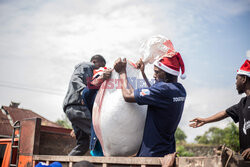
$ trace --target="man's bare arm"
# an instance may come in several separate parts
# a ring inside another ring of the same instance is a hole
[[[128,80],[127,80],[126,67],[127,62],[126,59],[121,60],[121,58],[120,58],[115,61],[114,70],[115,68],[116,72],[118,72],[120,77],[120,81],[118,82],[121,82],[122,93],[125,101],[128,102],[132,102],[130,103],[136,102],[134,95],[134,91],[133,87],[129,84]]]
[[[136,102],[134,95],[134,90],[130,84],[129,83],[127,79],[127,76],[126,71],[125,73],[121,73],[119,74],[120,76],[120,80],[122,83],[121,82],[123,96],[125,101],[128,102]]]
[[[137,69],[140,69],[143,77],[148,87],[151,87],[151,85],[144,71],[145,67],[144,63],[140,57],[140,60],[136,63]]]
[[[195,128],[202,126],[205,124],[213,122],[215,122],[219,121],[228,117],[228,113],[227,115],[226,111],[222,111],[216,114],[211,116],[212,117],[204,118],[196,118],[192,120],[190,120],[190,122],[194,122],[192,123],[188,126]]]

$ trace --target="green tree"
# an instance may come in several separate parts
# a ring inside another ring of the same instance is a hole
[[[233,122],[228,125],[230,126],[228,126],[224,129],[225,133],[225,136],[223,141],[224,141],[226,145],[233,149],[233,150],[238,151],[240,150],[239,143],[239,129]]]
[[[184,157],[190,157],[194,156],[194,153],[187,151],[184,146],[180,145],[178,145],[176,149],[176,151],[177,151],[179,156]]]
[[[196,136],[195,139],[196,142],[200,144],[209,144],[209,141],[205,133],[204,135],[200,136]]]
[[[212,127],[201,136],[196,136],[195,141],[200,144],[204,144],[219,145],[225,144],[226,146],[231,148],[236,151],[239,151],[239,131],[237,126],[232,122],[228,124],[226,128],[222,129],[216,127]]]
[[[182,129],[178,127],[176,130],[175,134],[175,138],[177,146],[176,151],[177,151],[179,156],[189,157],[194,156],[194,154],[186,150],[185,146],[183,145],[185,145],[187,136],[186,135]]]
[[[176,143],[185,143],[186,141],[187,136],[186,135],[183,130],[182,130],[178,127],[176,130],[175,135]]]
[[[63,115],[62,114],[61,119],[57,119],[56,123],[65,128],[72,129],[71,123],[70,122],[66,116],[67,115]]]

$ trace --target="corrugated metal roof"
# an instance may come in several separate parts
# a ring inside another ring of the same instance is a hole
[[[28,118],[32,118],[37,117],[42,119],[42,125],[57,127],[61,127],[61,126],[53,122],[48,120],[40,115],[30,110],[18,108],[16,107],[12,107],[2,106],[2,110],[3,109],[8,112],[11,117],[13,121],[14,122],[20,120],[18,121],[22,121],[24,119]]]
[[[6,136],[11,136],[12,132],[12,126],[11,126],[7,117],[0,108],[0,135],[4,135],[4,136],[8,135]]]

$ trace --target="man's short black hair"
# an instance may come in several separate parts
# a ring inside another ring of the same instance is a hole
[[[105,63],[106,65],[106,61],[103,56],[102,56],[98,54],[96,55],[94,55],[91,59],[90,61],[92,62],[93,60],[97,60]]]
[[[72,166],[75,167],[93,167],[95,166],[91,163],[87,161],[81,161],[76,163]]]

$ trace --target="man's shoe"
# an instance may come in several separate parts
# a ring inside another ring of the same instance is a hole
[[[72,151],[67,155],[72,156],[81,156],[85,154],[88,150],[88,146],[81,145],[77,145],[76,147],[72,149]]]

